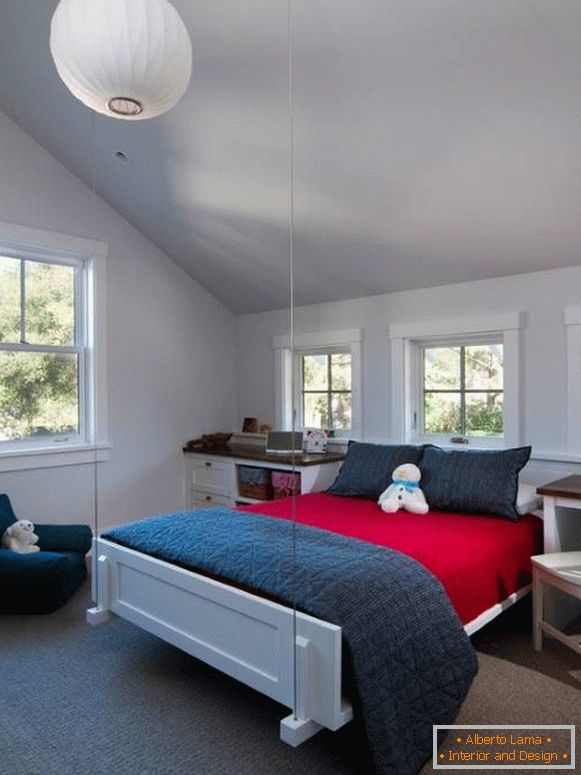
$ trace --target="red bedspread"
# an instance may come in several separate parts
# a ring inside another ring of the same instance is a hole
[[[410,556],[430,570],[442,583],[462,622],[466,624],[531,581],[531,556],[542,552],[542,521],[533,515],[524,515],[517,523],[498,517],[464,515],[431,511],[422,517],[401,512],[390,515],[384,514],[376,503],[370,500],[335,496],[324,493],[312,493],[296,498],[295,514],[291,498],[241,508],[247,511],[288,519],[397,550]]]

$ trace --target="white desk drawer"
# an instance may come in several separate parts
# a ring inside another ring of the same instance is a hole
[[[228,497],[205,494],[201,492],[192,490],[190,494],[190,509],[198,509],[222,506],[227,507],[232,507],[233,503]]]
[[[224,462],[215,459],[207,458],[191,458],[189,467],[190,475],[190,488],[201,491],[207,494],[222,495],[226,496],[230,493],[233,467],[232,463]]]

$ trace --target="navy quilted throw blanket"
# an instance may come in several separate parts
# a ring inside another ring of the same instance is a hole
[[[224,577],[272,596],[318,618],[339,625],[350,652],[364,723],[378,774],[385,775],[411,775],[417,773],[432,752],[432,724],[453,724],[478,667],[474,650],[440,583],[421,565],[401,553],[318,529],[251,513],[217,508],[149,518],[113,529],[102,536],[123,545],[184,567]]]

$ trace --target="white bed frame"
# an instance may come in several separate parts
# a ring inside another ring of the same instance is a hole
[[[324,727],[335,731],[353,718],[351,703],[342,698],[341,679],[342,655],[342,635],[340,627],[299,612],[266,599],[101,538],[94,538],[93,543],[93,599],[97,605],[87,611],[88,623],[98,624],[108,620],[112,612],[266,695],[294,711],[280,723],[280,738],[292,746],[298,746]],[[529,585],[483,613],[464,627],[470,636],[529,591]]]
[[[295,711],[281,721],[280,738],[287,743],[296,747],[325,727],[335,731],[352,719],[352,707],[341,695],[342,640],[340,627],[299,612],[287,607],[98,537],[93,540],[93,599],[97,605],[87,611],[87,621],[92,624],[104,622],[114,613],[268,696]]]

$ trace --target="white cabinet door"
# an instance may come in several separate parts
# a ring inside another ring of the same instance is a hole
[[[222,461],[216,458],[197,456],[191,455],[189,462],[189,485],[191,489],[197,490],[207,494],[226,496],[230,494],[233,471],[233,464],[230,462]]]

